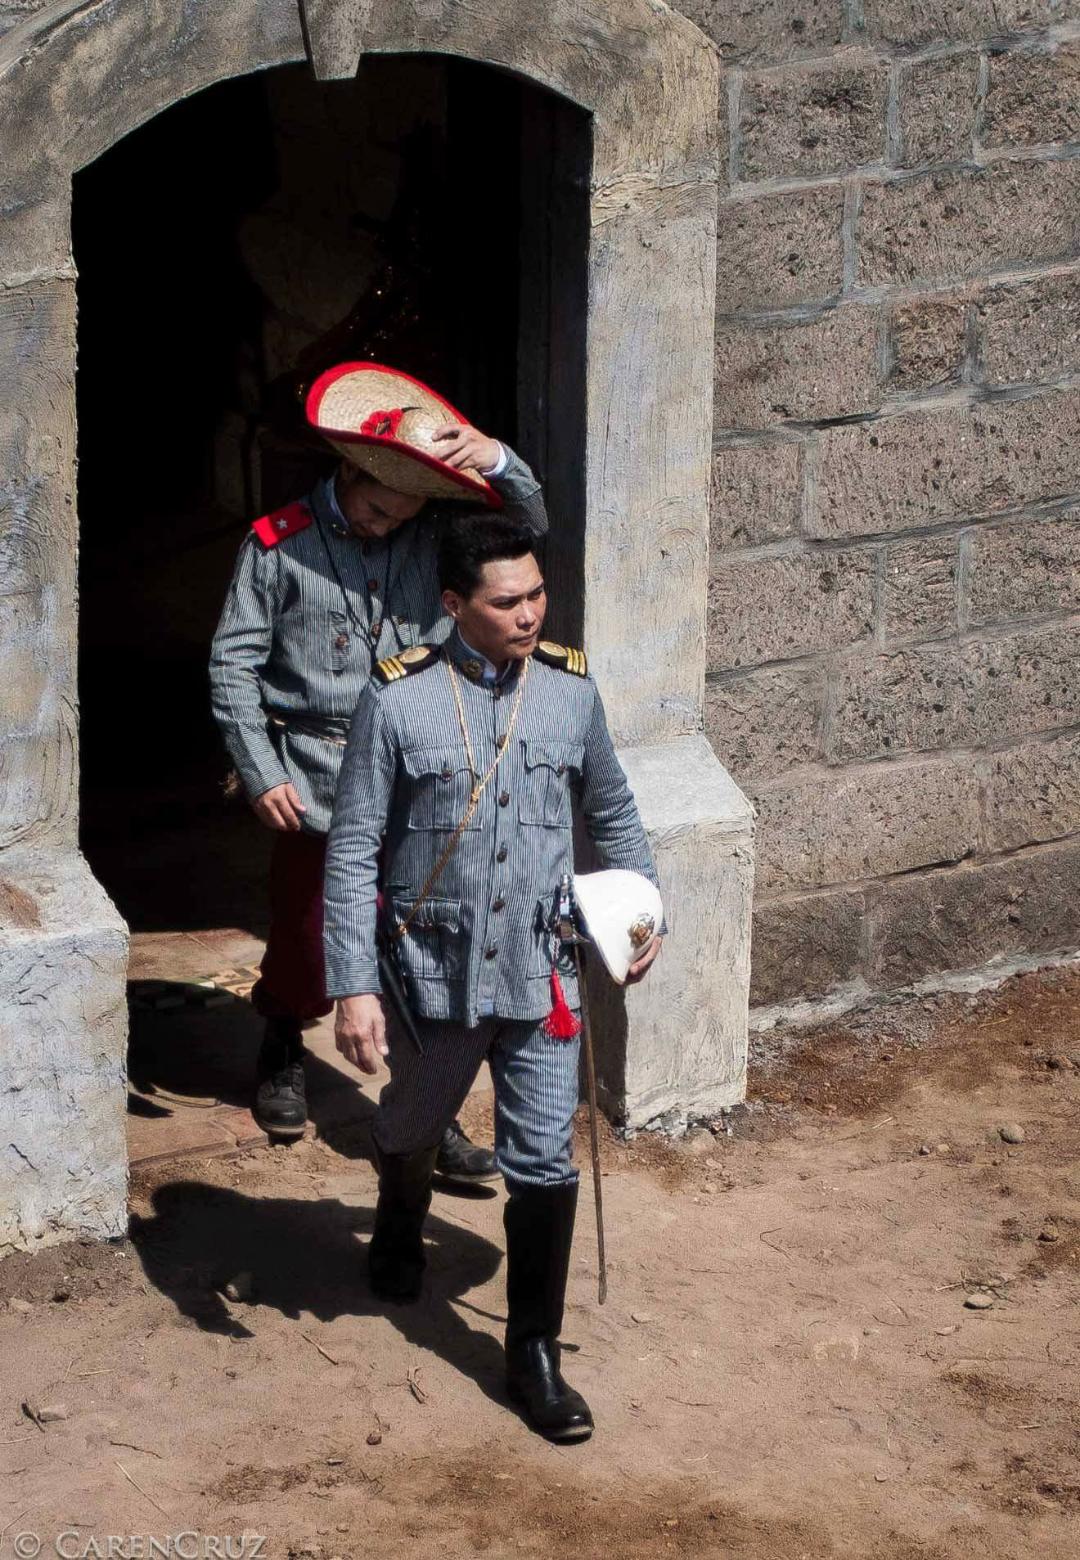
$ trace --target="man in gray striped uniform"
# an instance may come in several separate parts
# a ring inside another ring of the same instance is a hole
[[[423,642],[441,642],[452,626],[440,602],[435,547],[448,513],[467,503],[501,506],[538,538],[548,529],[540,485],[520,457],[472,427],[442,399],[407,376],[369,364],[346,364],[319,377],[308,396],[308,421],[343,457],[335,473],[318,484],[308,498],[256,521],[243,544],[212,646],[210,673],[213,711],[241,783],[260,821],[276,833],[271,869],[271,918],[267,948],[252,1001],[267,1023],[258,1062],[253,1114],[261,1128],[281,1138],[301,1135],[306,1121],[302,1025],[332,1011],[325,989],[322,941],[322,890],[326,834],[350,719],[377,660]],[[490,1153],[471,1144],[454,1121],[445,1131],[438,1167],[443,1174],[464,1182],[491,1179],[496,1173]]]
[[[577,1197],[577,1174],[572,1165],[572,1118],[578,1102],[578,1040],[556,1038],[546,1019],[562,997],[575,1009],[578,995],[571,956],[557,941],[553,918],[561,876],[573,870],[572,798],[579,799],[584,826],[603,864],[656,878],[650,850],[582,653],[539,641],[547,598],[529,532],[498,517],[453,522],[439,550],[443,603],[457,626],[444,645],[411,651],[382,664],[356,710],[336,797],[327,858],[325,936],[329,993],[338,997],[337,1046],[366,1073],[389,1054],[391,1072],[373,1126],[379,1169],[379,1197],[368,1262],[372,1286],[384,1299],[417,1299],[424,1262],[422,1236],[438,1142],[486,1059],[494,1078],[496,1161],[507,1183],[507,1385],[534,1427],[555,1440],[580,1440],[592,1433],[591,1411],[560,1375],[559,1339]],[[384,924],[423,1046],[422,1056],[398,1037],[388,1054],[376,953],[376,888],[381,856]],[[654,937],[630,972],[640,980],[660,949]]]

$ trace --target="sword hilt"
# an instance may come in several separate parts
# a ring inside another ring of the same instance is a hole
[[[577,907],[573,892],[573,882],[570,874],[564,872],[560,879],[554,923],[556,933],[560,941],[569,946],[588,944],[589,939],[581,931],[578,926],[576,917]]]

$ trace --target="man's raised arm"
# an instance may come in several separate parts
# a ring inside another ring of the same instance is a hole
[[[471,426],[448,425],[435,433],[435,437],[440,443],[440,457],[455,468],[471,466],[489,481],[503,499],[503,518],[522,526],[538,538],[546,536],[549,527],[546,507],[541,485],[529,466],[515,451]]]
[[[546,536],[549,526],[544,496],[540,483],[526,462],[508,446],[502,445],[506,463],[488,477],[503,499],[503,517],[523,526],[538,538]]]

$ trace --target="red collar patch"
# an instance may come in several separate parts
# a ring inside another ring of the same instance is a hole
[[[309,527],[313,522],[313,517],[307,505],[301,501],[295,501],[290,504],[266,515],[253,522],[252,529],[266,547],[271,547]]]

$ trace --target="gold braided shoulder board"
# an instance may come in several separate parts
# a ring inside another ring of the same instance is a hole
[[[585,652],[576,648],[566,647],[551,641],[540,641],[534,653],[534,659],[581,677],[587,676],[588,667]]]
[[[440,659],[442,650],[437,646],[422,645],[410,647],[377,663],[373,670],[373,677],[385,685],[426,669]]]

